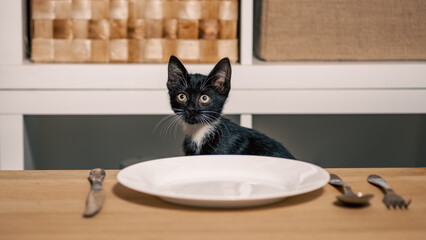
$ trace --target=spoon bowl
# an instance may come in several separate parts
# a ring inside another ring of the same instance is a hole
[[[351,205],[366,205],[368,204],[370,199],[375,195],[371,194],[365,194],[360,193],[356,194],[343,194],[335,197],[341,202],[341,203]]]
[[[338,201],[346,205],[355,206],[359,206],[366,205],[368,204],[370,199],[375,195],[371,194],[364,194],[360,192],[356,194],[352,191],[351,187],[347,184],[339,177],[335,174],[330,174],[330,177],[329,184],[334,185],[332,186],[343,187],[346,191],[347,192],[343,194],[336,197]]]

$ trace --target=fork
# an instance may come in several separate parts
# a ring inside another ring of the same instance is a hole
[[[395,193],[392,188],[388,185],[384,179],[377,175],[369,175],[367,179],[368,182],[379,187],[383,189],[385,193],[385,195],[383,199],[383,203],[385,204],[387,208],[393,207],[394,208],[399,207],[400,209],[404,207],[405,208],[407,209],[411,202],[411,199],[407,202],[400,196]]]

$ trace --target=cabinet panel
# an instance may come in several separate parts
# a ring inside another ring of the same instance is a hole
[[[99,167],[110,169],[116,169],[127,165],[139,160],[145,160],[184,155],[181,147],[184,136],[179,125],[170,126],[167,115],[124,115],[116,116],[106,115],[94,116],[72,115],[50,116],[33,115],[24,117],[28,136],[29,150],[32,154],[32,158],[35,169],[45,170],[52,169],[88,169]],[[233,115],[228,117],[235,122],[239,122],[239,116]]]
[[[325,167],[337,168],[346,167],[422,167],[426,166],[426,152],[424,148],[426,144],[426,115],[254,115],[253,120],[253,127],[258,130],[283,143],[298,159],[316,164]]]

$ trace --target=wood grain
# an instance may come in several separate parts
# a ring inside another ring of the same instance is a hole
[[[110,38],[110,30],[109,21],[104,19],[105,20],[90,20],[89,23],[89,31],[88,35],[90,39],[101,39],[106,40]]]
[[[32,58],[34,61],[41,62],[46,62],[53,61],[54,59],[54,40],[52,39],[33,39],[32,42]]]
[[[177,39],[178,35],[178,20],[176,19],[165,19],[163,23],[163,34],[164,38],[169,39]]]
[[[143,19],[129,19],[127,24],[128,28],[127,30],[128,32],[128,37],[134,39],[144,39],[145,37],[145,20]]]
[[[72,0],[63,0],[61,1],[55,1],[54,6],[54,10],[55,18],[58,19],[70,19],[72,14]],[[96,2],[98,2],[97,0]],[[93,2],[92,3],[93,5]]]
[[[76,20],[78,19],[74,20],[73,21],[72,25],[73,29],[73,38],[76,39],[88,39],[89,37],[89,21],[87,20]]]
[[[229,44],[221,40],[233,40],[238,43],[238,0],[233,0],[31,0],[32,17],[31,22],[31,34],[33,42],[31,59],[36,62],[168,62],[171,53],[182,56],[185,63],[209,62],[213,63],[220,60],[219,56],[227,56],[233,62],[238,61],[238,45]],[[204,44],[203,40],[212,40],[208,44]],[[51,41],[40,41],[44,39]]]
[[[388,240],[397,239],[423,239],[426,234],[426,168],[417,168],[403,169],[326,169],[331,173],[336,173],[352,186],[354,190],[375,194],[370,206],[362,208],[348,208],[335,205],[335,196],[339,194],[338,190],[328,184],[320,190],[289,198],[278,203],[262,207],[230,210],[194,208],[170,204],[152,196],[127,189],[116,181],[117,170],[108,170],[103,184],[106,197],[104,205],[100,213],[92,219],[86,219],[82,217],[90,184],[87,179],[90,170],[60,171],[0,171],[0,239],[5,240],[88,239],[185,239],[239,239],[243,240],[260,239],[272,240],[277,239],[384,239]],[[382,191],[366,182],[367,175],[374,173],[384,177],[398,194],[414,200],[408,210],[388,210],[382,203]]]
[[[98,20],[103,19],[107,19],[109,16],[110,12],[109,3],[111,1],[107,0],[94,0],[96,1],[91,1],[91,19],[95,19]]]
[[[72,40],[64,39],[58,39],[54,41],[54,57],[57,62],[71,62],[74,60],[73,57],[73,42]]]
[[[116,39],[114,40],[110,40],[109,43],[109,60],[112,62],[127,62],[128,60],[128,40],[126,39]]]
[[[178,35],[179,39],[198,39],[199,31],[199,21],[197,20],[179,20]]]
[[[55,19],[53,22],[53,37],[56,39],[72,39],[73,37],[73,24],[71,20],[67,19],[68,20],[59,19]]]
[[[216,48],[218,49],[217,56],[220,60],[221,59],[225,57],[228,57],[231,62],[236,62],[238,58],[238,41],[236,40],[218,40],[217,43],[218,47]]]
[[[46,39],[53,38],[53,20],[49,20],[47,19],[45,20],[33,20],[32,23],[33,35],[32,37],[33,39],[40,38]]]
[[[91,41],[86,39],[74,39],[76,40],[72,41],[73,61],[78,62],[87,62],[89,59],[90,61],[91,53]]]
[[[163,58],[163,40],[161,39],[148,39],[145,41],[144,52],[145,54],[144,59],[149,62],[162,62]]]
[[[53,0],[32,0],[32,9],[31,7],[32,12],[31,17],[32,15],[32,19],[54,19],[55,17],[55,1]]]
[[[154,38],[152,39],[162,38],[163,32],[163,22],[162,20],[152,19],[147,19],[145,20],[146,26],[146,33],[145,31],[146,38]]]
[[[127,25],[127,19],[111,19],[110,22],[110,39],[120,39],[127,38],[127,30],[128,32]]]
[[[217,41],[213,40],[203,40],[200,45],[200,49],[201,61],[204,62],[213,63],[217,62],[218,56],[217,57],[218,50],[218,46]]]
[[[235,21],[231,21],[221,20],[220,23],[220,39],[236,39],[237,37],[237,22]]]
[[[108,62],[109,60],[109,41],[103,40],[91,40],[91,61],[94,62]]]
[[[213,40],[218,38],[219,28],[219,24],[218,20],[212,19],[208,20],[206,20],[200,21],[199,32],[199,38],[202,39],[208,39]]]

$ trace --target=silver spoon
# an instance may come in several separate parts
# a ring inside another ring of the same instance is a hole
[[[335,174],[330,174],[330,177],[329,184],[340,187],[343,187],[346,191],[345,193],[336,197],[341,203],[349,205],[358,206],[364,205],[368,204],[369,200],[375,195],[371,194],[364,194],[360,192],[356,194],[352,191],[351,187],[347,184],[339,177]]]

